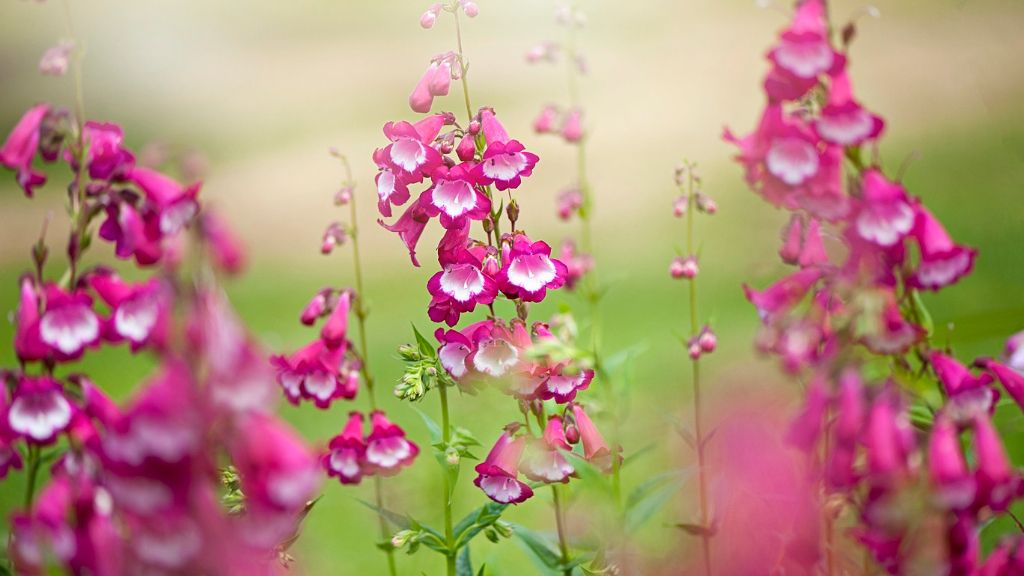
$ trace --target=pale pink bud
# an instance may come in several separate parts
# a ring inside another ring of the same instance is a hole
[[[412,110],[419,113],[425,113],[429,112],[433,101],[433,94],[430,89],[430,84],[439,67],[436,62],[432,62],[417,83],[409,98],[409,105]]]
[[[434,96],[443,96],[449,93],[451,81],[451,65],[450,61],[446,59],[441,61],[437,66],[437,68],[431,77],[428,83],[430,94]]]
[[[474,136],[480,132],[481,128],[481,124],[478,120],[474,120],[469,123],[468,129],[468,133]]]
[[[476,150],[475,138],[469,134],[465,134],[456,148],[456,152],[460,160],[464,161],[464,162],[473,160]]]
[[[302,311],[300,318],[301,323],[308,326],[314,324],[317,318],[322,316],[326,309],[329,295],[334,291],[330,289],[323,289],[314,296]]]
[[[688,343],[688,355],[690,359],[695,360],[699,359],[703,351],[698,338],[692,338]]]
[[[559,112],[558,107],[553,105],[546,105],[534,121],[533,125],[534,131],[540,134],[552,132],[554,122]]]
[[[709,215],[714,215],[717,211],[717,203],[709,196],[703,193],[698,192],[695,197],[698,210]]]
[[[670,265],[670,273],[673,278],[680,278],[693,279],[699,272],[699,267],[696,258],[691,255],[686,257],[676,257]]]
[[[421,15],[419,22],[422,28],[427,29],[431,29],[434,25],[436,21],[437,15],[435,12],[428,10]]]
[[[580,141],[583,137],[583,130],[581,121],[582,113],[579,109],[573,109],[564,117],[561,129],[561,136],[568,142],[574,143]]]
[[[469,1],[462,1],[461,4],[464,12],[468,17],[472,18],[477,16],[479,12],[479,9],[475,2]]]
[[[563,220],[568,220],[582,205],[583,200],[582,195],[578,189],[572,188],[562,191],[559,195],[557,201],[557,209],[559,218]]]
[[[704,326],[699,335],[697,340],[702,352],[709,353],[714,352],[717,346],[717,338],[715,334],[709,326]]]
[[[341,189],[335,194],[334,199],[334,204],[337,206],[343,206],[348,204],[351,202],[353,190],[350,186],[346,186]]]
[[[688,209],[689,199],[688,195],[684,194],[679,197],[673,202],[673,215],[678,218],[682,217],[686,214]]]
[[[339,222],[333,222],[326,229],[322,237],[321,252],[326,255],[331,253],[335,247],[343,244],[347,238],[347,233],[344,227]]]
[[[46,50],[43,55],[39,63],[39,72],[45,75],[62,76],[67,72],[69,62],[69,56],[74,47],[74,43],[69,41],[61,41],[60,43]]]

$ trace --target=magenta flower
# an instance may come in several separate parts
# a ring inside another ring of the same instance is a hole
[[[384,135],[391,143],[383,149],[378,149],[374,154],[374,160],[381,169],[389,168],[395,176],[401,177],[404,183],[420,182],[423,178],[429,176],[435,168],[442,163],[441,155],[431,145],[447,121],[447,116],[443,114],[436,114],[427,117],[414,124],[405,121],[389,122],[383,127]],[[381,202],[388,200],[381,192],[381,182],[377,182]]]
[[[530,337],[521,322],[516,322],[510,327],[490,321],[484,321],[467,328],[474,328],[470,334],[473,345],[473,351],[467,358],[467,366],[472,366],[476,373],[494,378],[500,378],[518,369],[522,356],[522,351],[531,345]]]
[[[536,133],[541,134],[552,132],[554,129],[554,125],[559,116],[559,110],[557,106],[548,104],[544,107],[533,122],[533,128]]]
[[[1005,510],[1011,501],[1020,494],[1021,481],[1008,459],[998,432],[992,423],[988,414],[983,412],[976,415],[973,421],[975,454],[977,462],[976,478],[978,491],[975,504],[981,506],[988,506],[995,511]]]
[[[524,234],[517,234],[512,241],[510,249],[504,259],[504,265],[498,277],[499,289],[510,298],[518,298],[526,302],[539,302],[543,300],[548,289],[557,289],[564,285],[567,279],[568,271],[564,263],[550,257],[551,249],[549,245],[542,241],[533,242]]]
[[[536,390],[537,397],[543,400],[553,400],[558,404],[563,404],[573,401],[579,391],[587,389],[594,378],[594,371],[590,369],[580,370],[574,373],[570,371],[570,367],[565,364],[559,364],[549,370]]]
[[[240,423],[231,448],[232,460],[238,469],[247,504],[282,510],[300,510],[314,495],[319,483],[317,459],[296,434],[284,425],[267,415],[253,414]]]
[[[571,408],[575,423],[579,430],[580,438],[583,445],[585,459],[605,472],[610,472],[614,463],[613,458],[621,458],[610,449],[603,437],[580,405],[572,403]]]
[[[769,59],[773,62],[774,66],[765,82],[765,88],[771,100],[795,100],[800,98],[816,85],[820,74],[834,74],[840,71],[845,64],[845,58],[834,50],[829,41],[824,2],[820,0],[806,0],[800,4],[789,28],[782,33],[779,41],[769,54]]]
[[[386,217],[392,217],[392,205],[403,205],[410,197],[410,193],[408,189],[409,182],[405,181],[410,178],[403,175],[399,175],[389,167],[382,167],[375,177],[375,183],[377,188],[378,198],[378,209],[381,214]]]
[[[947,418],[940,416],[932,427],[928,452],[928,461],[929,477],[936,488],[938,501],[943,507],[954,510],[966,510],[975,500],[976,485],[975,478],[969,473],[960,445],[959,436],[956,425]]]
[[[75,359],[81,356],[86,347],[94,345],[99,341],[101,325],[99,318],[92,309],[92,298],[83,291],[78,290],[68,293],[53,283],[45,286],[46,300],[45,310],[39,320],[39,339],[50,348],[55,358],[61,361]]]
[[[803,218],[798,214],[793,214],[782,232],[782,239],[783,243],[778,252],[780,258],[784,263],[795,265],[799,262],[803,244]]]
[[[102,270],[88,276],[89,285],[111,309],[110,319],[105,323],[105,336],[110,342],[129,341],[132,351],[136,351],[150,344],[158,349],[163,347],[168,337],[171,300],[170,288],[160,278],[154,278],[146,282],[134,285],[125,282],[111,271]]]
[[[19,379],[13,394],[12,400],[5,413],[5,427],[13,433],[29,442],[37,444],[49,444],[56,440],[57,435],[66,430],[71,422],[76,410],[64,394],[60,383],[49,377],[32,377],[24,376]]]
[[[826,467],[826,478],[830,486],[838,488],[845,488],[853,485],[857,478],[854,468],[857,450],[865,422],[864,393],[862,380],[856,369],[848,369],[840,377],[835,422],[832,429],[833,441]]]
[[[799,449],[809,453],[816,447],[824,427],[824,416],[829,403],[829,392],[827,388],[827,382],[823,374],[817,373],[808,385],[804,405],[792,422],[786,436],[786,441]]]
[[[1009,395],[1013,398],[1020,407],[1024,410],[1024,375],[1019,372],[1012,369],[1008,366],[991,360],[987,360],[982,363],[1000,382]]]
[[[863,442],[866,449],[868,470],[876,482],[885,485],[905,476],[910,470],[909,456],[913,448],[913,435],[906,417],[902,412],[898,397],[892,388],[886,387],[875,399],[870,410],[864,435]]]
[[[879,117],[870,113],[854,100],[848,76],[845,71],[832,77],[829,89],[828,104],[821,110],[821,115],[815,123],[815,130],[822,139],[832,144],[843,146],[856,146],[879,137],[884,128],[884,121]]]
[[[428,113],[431,109],[434,97],[448,95],[452,75],[452,59],[455,55],[447,54],[432,60],[427,69],[417,83],[409,97],[409,105],[412,110],[419,113]]]
[[[106,209],[107,217],[101,225],[98,236],[115,244],[115,255],[122,259],[134,258],[139,265],[144,266],[158,262],[163,255],[163,249],[161,245],[162,236],[156,228],[148,226],[142,216],[134,206],[126,201],[122,200],[108,205]]]
[[[389,225],[378,219],[379,224],[388,231],[396,233],[408,249],[412,263],[418,268],[419,264],[416,254],[416,246],[430,218],[430,208],[426,203],[424,194],[411,203],[397,221]]]
[[[372,429],[366,440],[365,460],[366,464],[366,473],[390,476],[397,474],[402,467],[407,467],[411,465],[419,453],[419,446],[407,439],[404,430],[387,419],[383,412],[378,410],[371,414]]]
[[[329,476],[337,477],[342,484],[358,484],[364,474],[366,447],[363,437],[364,416],[359,412],[354,411],[349,413],[349,420],[341,433],[330,440],[328,453],[323,456],[321,462]]]
[[[868,349],[877,354],[889,355],[903,353],[924,336],[924,329],[919,326],[907,321],[902,314],[894,292],[888,288],[878,290],[882,304],[881,315],[873,320],[873,329],[863,336],[863,342]]]
[[[439,213],[441,225],[446,229],[460,227],[464,219],[482,220],[490,215],[491,202],[478,188],[473,163],[469,162],[456,165],[450,168],[442,165],[435,169],[431,176],[433,184],[424,194],[428,199],[426,204],[431,217]]]
[[[494,184],[498,190],[514,189],[519,187],[522,178],[531,176],[533,169],[539,160],[538,156],[525,150],[524,146],[516,140],[489,142],[480,162],[477,166],[475,172],[481,184],[487,185]]]
[[[572,109],[566,113],[562,121],[560,132],[562,137],[569,143],[576,143],[583,139],[584,133],[582,125],[582,111],[578,109]]]
[[[975,376],[962,364],[953,358],[939,352],[932,352],[928,360],[944,388],[948,398],[945,411],[954,422],[964,425],[972,421],[980,414],[992,414],[998,399],[998,391],[992,387],[993,378],[991,374],[984,372]]]
[[[41,340],[39,332],[40,310],[39,296],[35,282],[30,275],[24,275],[20,280],[21,291],[19,304],[15,316],[15,326],[14,347],[17,356],[21,362],[40,360],[46,357],[48,350],[47,345]]]
[[[321,338],[327,347],[332,350],[340,348],[346,348],[348,344],[347,334],[350,308],[351,304],[351,292],[347,290],[343,290],[338,297],[331,312],[321,330]]]
[[[143,191],[151,211],[153,223],[161,236],[173,235],[186,227],[198,213],[199,207],[196,197],[200,188],[199,183],[185,187],[169,177],[157,171],[142,167],[134,167],[128,175],[130,181]]]
[[[332,349],[321,339],[317,339],[288,357],[277,355],[271,357],[271,363],[277,370],[277,379],[289,401],[297,405],[302,398],[312,399],[318,408],[326,409],[335,398],[354,398],[358,388],[358,377],[357,366],[345,361],[346,347],[342,346]]]
[[[936,290],[955,283],[962,277],[970,273],[977,252],[975,249],[955,244],[940,222],[923,206],[917,204],[915,225],[912,234],[920,247],[921,260],[909,281],[912,286],[922,289]]]
[[[558,416],[551,416],[543,433],[543,437],[532,442],[528,448],[523,469],[524,474],[531,480],[548,483],[567,483],[576,470],[566,458],[563,452],[571,451],[571,447],[566,439],[562,419]]]
[[[87,153],[86,164],[90,178],[97,180],[116,181],[124,180],[134,168],[135,158],[131,151],[123,147],[123,131],[119,125],[89,121],[84,124],[84,138],[87,144]],[[74,156],[67,152],[66,159],[71,163],[73,168],[77,168]]]
[[[453,330],[444,331],[441,327],[435,331],[435,337],[441,344],[438,353],[439,360],[443,367],[453,379],[459,381],[469,374],[472,365],[469,361],[476,349],[476,345],[470,337],[473,333],[473,328],[482,324],[493,325],[493,321],[488,320],[465,328],[463,331]]]
[[[432,297],[428,310],[431,320],[435,322],[444,322],[451,326],[456,326],[461,314],[473,311],[477,305],[490,305],[494,300],[498,291],[497,284],[493,278],[484,272],[484,261],[488,256],[486,247],[476,247],[451,256],[446,256],[442,270],[434,274],[428,282],[427,287]]]
[[[483,462],[475,467],[478,476],[474,479],[474,484],[478,487],[493,501],[504,504],[518,504],[533,496],[533,490],[526,484],[518,480],[519,466],[525,447],[525,438],[521,437],[513,439],[507,429],[498,439]]]
[[[50,106],[46,104],[40,104],[29,109],[22,117],[12,130],[0,150],[0,164],[10,169],[17,171],[16,177],[19,184],[27,196],[31,197],[36,187],[43,185],[46,181],[45,174],[33,170],[32,163],[38,151],[40,142],[40,129],[44,118],[50,110]]]
[[[859,236],[866,241],[885,248],[895,246],[913,229],[916,215],[902,186],[886,179],[880,171],[874,169],[864,172],[861,184],[862,199],[856,218],[856,230]]]
[[[200,216],[200,230],[205,241],[205,246],[213,262],[218,269],[228,274],[239,274],[245,266],[245,252],[241,240],[223,217],[217,212],[206,210]]]
[[[820,223],[817,219],[811,218],[808,222],[804,234],[803,245],[798,260],[799,266],[803,268],[828,265],[829,261],[828,255],[826,251],[821,233]]]
[[[806,268],[785,277],[763,291],[757,291],[744,284],[743,289],[748,300],[755,305],[762,320],[766,320],[775,315],[783,314],[805,298],[807,294],[812,288],[823,276],[823,272],[818,268]]]

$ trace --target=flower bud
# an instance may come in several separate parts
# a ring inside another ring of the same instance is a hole
[[[391,542],[392,546],[396,548],[401,548],[405,546],[408,542],[416,533],[415,531],[406,529],[398,532],[392,537]]]
[[[506,206],[506,213],[509,220],[514,223],[519,219],[520,210],[518,204],[514,199]]]
[[[347,233],[344,227],[338,222],[333,222],[328,226],[323,235],[321,249],[322,254],[330,254],[336,246],[343,245],[347,238]]]
[[[533,127],[536,133],[541,134],[548,133],[553,130],[553,125],[559,113],[558,107],[553,105],[546,105],[534,121],[533,123]]]
[[[512,536],[514,531],[512,525],[502,520],[498,520],[493,525],[496,531],[503,537],[508,538]]]
[[[696,258],[691,255],[686,257],[675,257],[671,263],[669,270],[672,277],[677,279],[681,278],[692,279],[696,277],[699,272],[699,267]]]
[[[478,120],[474,120],[469,123],[469,125],[467,129],[469,134],[476,136],[480,132],[481,124]]]
[[[457,449],[453,447],[447,447],[445,454],[445,458],[446,462],[450,467],[454,467],[459,465],[461,457]]]
[[[566,440],[571,444],[577,444],[580,439],[580,432],[578,428],[575,424],[568,424],[564,429]]]
[[[699,338],[691,338],[688,344],[688,354],[691,360],[698,360],[702,353],[702,348],[699,341]]]
[[[584,135],[582,125],[582,112],[578,109],[572,109],[564,117],[560,132],[563,138],[570,143],[575,143],[581,141]]]
[[[686,214],[688,209],[689,199],[688,195],[684,194],[676,199],[673,203],[673,215],[678,218],[682,217]]]
[[[698,191],[695,198],[698,210],[703,213],[710,215],[714,215],[717,211],[717,203],[709,196]]]
[[[336,193],[334,197],[334,204],[337,206],[343,206],[349,204],[352,198],[353,191],[351,186],[345,186]]]
[[[479,9],[476,3],[468,0],[461,1],[461,4],[464,12],[468,17],[473,18],[477,16],[479,12]]]
[[[467,134],[463,136],[455,150],[460,160],[467,162],[474,159],[476,151],[476,146],[474,136]]]
[[[74,48],[74,43],[69,41],[61,41],[61,42],[45,51],[39,63],[39,70],[43,75],[62,76],[66,73],[69,65],[69,58],[70,54]]]
[[[702,352],[709,353],[714,352],[717,346],[717,337],[710,327],[705,325],[702,329],[698,337],[698,343]]]
[[[425,29],[431,29],[434,25],[436,21],[437,14],[429,10],[421,15],[419,22],[421,27]]]
[[[398,347],[398,351],[403,360],[412,361],[420,360],[421,358],[418,348],[409,344],[404,344]]]
[[[333,290],[329,289],[323,289],[314,296],[305,307],[302,312],[300,318],[301,323],[305,325],[310,326],[314,324],[317,318],[321,317],[324,313],[327,307],[327,301]]]
[[[500,537],[496,530],[492,527],[487,527],[484,532],[487,539],[493,543],[497,543],[500,541]]]

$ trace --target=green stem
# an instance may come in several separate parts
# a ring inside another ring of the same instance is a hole
[[[562,563],[567,566],[571,559],[565,525],[565,513],[562,505],[560,493],[560,486],[557,484],[552,484],[552,489],[560,551],[561,555]],[[563,576],[571,576],[573,569],[566,566],[563,570]]]
[[[468,66],[465,60],[464,56],[459,13],[459,9],[457,6],[453,12],[457,37],[457,46],[459,59],[460,75],[464,97],[464,101],[468,118],[472,119],[473,115],[467,79]]]
[[[447,549],[446,562],[448,576],[455,576],[456,564],[456,551],[452,549],[454,543],[452,509],[452,488],[447,468],[443,474],[443,489],[445,536],[445,541]],[[446,386],[442,384],[438,387],[442,414],[442,439],[445,446],[449,446],[451,435],[448,400]]]
[[[699,496],[699,507],[702,530],[701,536],[706,576],[712,575],[710,547],[709,520],[707,501],[707,480],[705,466],[705,448],[702,413],[699,358],[691,360],[694,404],[695,437],[698,466]],[[686,240],[688,256],[693,256],[695,252],[694,233],[694,213],[697,207],[694,191],[694,180],[691,167],[688,178],[688,201],[686,230]],[[696,337],[699,330],[697,290],[697,277],[689,279],[689,306],[691,337]]]
[[[357,217],[357,202],[350,165],[346,157],[340,156],[346,172],[346,186],[353,188],[350,200],[350,232],[353,255],[353,264],[356,293],[354,308],[359,334],[359,355],[361,360],[360,371],[366,387],[368,402],[372,412],[377,410],[373,375],[369,368],[368,355],[368,340],[366,322],[368,314],[364,305],[364,287]],[[388,542],[390,534],[386,518],[381,511],[385,509],[381,476],[374,476],[374,495],[377,508],[380,537],[382,542]],[[388,547],[385,551],[390,576],[398,576],[393,550]]]
[[[29,444],[27,454],[27,480],[24,497],[24,507],[26,511],[30,510],[33,505],[38,477],[41,464],[40,452],[38,446]]]

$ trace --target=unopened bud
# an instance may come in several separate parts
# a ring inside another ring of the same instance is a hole
[[[709,196],[703,193],[698,192],[695,198],[698,210],[709,215],[712,215],[716,213],[718,208],[716,202]]]
[[[466,0],[461,3],[464,12],[468,17],[473,18],[477,16],[479,12],[479,8],[475,3],[471,1]]]
[[[673,202],[673,212],[674,216],[678,218],[682,217],[686,214],[688,209],[689,199],[688,195],[684,194],[679,197]]]
[[[688,344],[688,354],[691,359],[694,360],[698,359],[702,353],[702,349],[698,338],[692,338]]]
[[[577,444],[580,439],[580,432],[578,428],[575,424],[570,424],[565,427],[564,431],[567,442],[571,444]]]
[[[717,346],[717,338],[715,334],[709,326],[704,326],[698,337],[698,342],[700,347],[703,352],[708,353],[714,352]]]
[[[477,120],[472,120],[469,124],[467,129],[468,133],[475,136],[480,132],[481,126],[480,122]]]
[[[696,258],[691,255],[686,257],[677,257],[672,260],[669,270],[672,277],[677,279],[681,278],[692,279],[696,277],[699,272],[699,267]]]
[[[396,548],[401,548],[405,546],[408,542],[416,533],[415,531],[406,529],[398,532],[392,537],[391,542],[392,546]]]
[[[456,448],[452,447],[446,448],[445,456],[446,462],[450,467],[458,466],[461,460],[461,456]]]
[[[327,300],[332,291],[329,289],[324,289],[317,293],[309,302],[302,311],[300,318],[301,323],[308,326],[313,325],[317,318],[323,315],[327,307]]]
[[[322,238],[321,250],[322,254],[330,254],[336,246],[343,245],[347,238],[347,232],[343,226],[338,222],[334,222],[329,225],[325,231]]]
[[[507,538],[512,536],[514,530],[511,524],[502,520],[497,520],[494,525],[495,530],[502,536]]]
[[[493,543],[497,543],[500,541],[500,537],[497,531],[492,527],[487,527],[484,531],[486,538]]]
[[[512,223],[518,221],[520,212],[518,204],[514,199],[506,206],[506,212],[507,216]]]
[[[431,29],[434,25],[436,21],[437,15],[433,11],[428,10],[421,15],[419,22],[422,28],[427,29]]]
[[[399,355],[405,360],[411,361],[415,361],[421,359],[420,353],[417,347],[407,344],[402,344],[398,349]]]
[[[348,204],[351,202],[353,191],[351,186],[345,186],[336,193],[334,197],[334,204],[337,206],[343,206]]]

